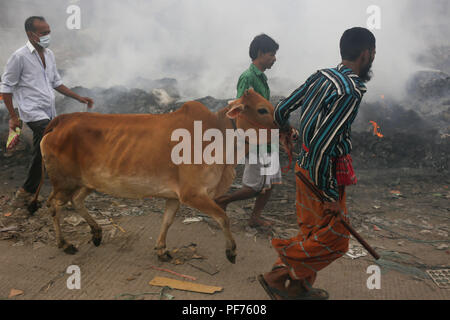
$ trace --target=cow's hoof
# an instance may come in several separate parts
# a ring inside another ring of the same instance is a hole
[[[166,250],[164,253],[160,254],[158,254],[158,259],[161,261],[166,262],[171,261],[173,257],[171,256],[170,252]]]
[[[71,244],[67,245],[64,249],[64,252],[67,254],[73,255],[77,253],[78,251],[78,249],[74,246]]]
[[[103,237],[93,237],[92,240],[93,244],[97,247],[101,244],[102,238]]]
[[[226,252],[226,256],[227,258],[231,263],[235,264],[236,260],[236,253],[234,251],[227,249]]]
[[[102,238],[102,230],[97,231],[93,232],[92,240],[93,244],[97,247],[101,244]]]

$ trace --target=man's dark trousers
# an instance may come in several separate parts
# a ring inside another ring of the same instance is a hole
[[[41,179],[42,171],[42,157],[40,147],[40,143],[42,139],[44,131],[50,120],[45,119],[34,122],[28,122],[27,124],[33,132],[33,146],[32,157],[28,172],[27,178],[23,186],[25,191],[31,193],[35,193],[37,189]]]

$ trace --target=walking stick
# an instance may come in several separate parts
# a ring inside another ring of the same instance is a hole
[[[351,226],[341,217],[340,221],[343,225],[357,240],[375,259],[377,261],[380,257],[376,251],[357,233],[355,229]],[[298,171],[296,174],[305,185],[317,196],[323,204],[326,200],[319,189],[305,177],[302,173]]]

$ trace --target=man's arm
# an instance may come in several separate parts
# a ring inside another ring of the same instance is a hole
[[[1,78],[1,84],[0,91],[2,94],[5,105],[8,110],[10,116],[9,125],[10,129],[14,130],[18,127],[20,127],[20,122],[18,117],[14,109],[12,96],[13,91],[16,86],[19,82],[22,71],[22,65],[20,59],[20,57],[16,55],[12,55],[9,59],[5,67],[5,71]]]
[[[92,107],[94,103],[92,99],[87,97],[82,97],[77,94],[65,86],[62,81],[57,69],[56,65],[56,61],[53,52],[50,51],[53,65],[55,71],[54,76],[52,80],[52,85],[55,90],[64,95],[79,101],[80,102],[88,105],[88,108],[92,108]]]
[[[336,96],[329,109],[331,112],[325,116],[325,119],[309,143],[309,152],[311,161],[311,165],[309,171],[312,180],[318,188],[322,190],[329,201],[335,201],[339,199],[339,194],[337,188],[337,183],[334,177],[330,186],[329,180],[332,175],[329,164],[336,145],[335,138],[341,134],[351,115],[358,109],[361,99],[357,96],[345,94],[346,95]]]
[[[309,86],[313,84],[320,74],[319,71],[308,78],[305,83],[298,88],[294,91],[286,98],[277,104],[274,113],[274,121],[282,130],[286,130],[290,128],[288,121],[291,112],[295,111],[296,109],[300,107],[305,97],[305,94],[308,90]]]
[[[2,93],[3,100],[8,111],[10,115],[9,125],[10,129],[14,130],[18,127],[21,127],[21,124],[19,118],[16,113],[14,109],[13,104],[12,93]]]
[[[64,95],[72,98],[79,101],[80,102],[88,105],[88,108],[92,108],[94,101],[90,98],[86,97],[82,97],[77,94],[65,86],[65,85],[62,84],[54,88],[55,90]]]

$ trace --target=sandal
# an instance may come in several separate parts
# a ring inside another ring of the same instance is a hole
[[[263,288],[272,300],[280,300],[275,296],[277,295],[285,300],[325,300],[329,298],[328,292],[322,289],[314,288],[307,291],[301,293],[295,296],[290,296],[283,292],[275,288],[269,286],[262,275],[258,275],[258,280]]]

